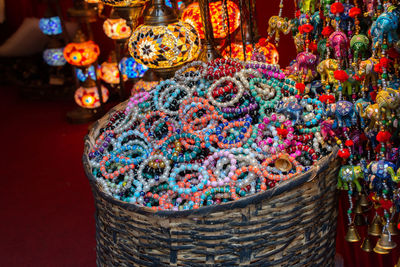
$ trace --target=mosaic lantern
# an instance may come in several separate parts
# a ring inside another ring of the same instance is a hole
[[[214,37],[218,39],[226,37],[228,33],[228,29],[227,22],[225,18],[225,12],[224,7],[222,1],[209,3],[211,21],[213,30]],[[189,23],[194,26],[199,34],[201,39],[205,39],[205,35],[201,16],[200,11],[199,2],[194,2],[185,9],[182,15],[182,21]],[[232,1],[227,1],[227,9],[229,16],[229,34],[233,33],[240,25],[240,10],[236,4]]]
[[[119,67],[122,73],[123,73],[129,78],[139,78],[143,77],[143,76],[148,69],[146,66],[139,63],[135,61],[135,59],[131,57],[125,57],[119,62]]]
[[[127,7],[135,5],[142,4],[146,3],[148,0],[99,0],[103,3],[111,6],[122,7]]]
[[[63,52],[64,48],[49,48],[51,49],[46,49],[43,53],[43,58],[46,63],[50,66],[62,66],[66,64],[66,61],[64,57]]]
[[[79,81],[84,82],[89,78],[95,81],[96,81],[96,75],[95,68],[94,66],[90,66],[90,67],[82,69],[78,68],[76,68],[76,75]]]
[[[62,33],[62,29],[61,22],[60,18],[58,16],[54,16],[54,17],[43,18],[39,20],[39,27],[42,32],[46,35],[58,35]]]
[[[255,44],[255,50],[264,55],[266,60],[266,63],[271,64],[277,64],[279,60],[279,54],[275,46],[271,43],[265,41],[265,40],[261,40]],[[232,43],[230,47],[229,44],[222,52],[222,56],[226,58],[235,58],[240,60],[244,60],[243,48],[243,44],[236,43]],[[246,44],[246,60],[250,60],[253,54],[253,46],[250,44]],[[232,50],[230,54],[231,48]]]
[[[103,62],[99,68],[98,73],[99,78],[103,80],[105,82],[111,84],[119,84],[120,82],[120,74],[117,63],[115,62]],[[124,73],[123,78],[124,82],[125,81],[129,78]]]
[[[74,98],[76,103],[83,108],[92,109],[100,107],[100,100],[96,85],[94,81],[90,79],[87,79],[83,85],[82,87],[78,88],[75,92]],[[102,85],[101,91],[102,89],[102,93],[103,103],[107,102],[109,95],[108,89],[103,86]]]
[[[109,19],[105,20],[103,25],[103,29],[106,35],[110,38],[116,40],[125,39],[129,38],[132,32],[130,27],[127,24],[126,20],[121,18],[117,18],[113,19]]]
[[[99,46],[92,41],[84,41],[84,37],[82,33],[78,31],[76,42],[71,43],[66,46],[64,50],[64,56],[67,62],[72,65],[79,67],[87,66],[90,65],[96,61],[100,53]]]

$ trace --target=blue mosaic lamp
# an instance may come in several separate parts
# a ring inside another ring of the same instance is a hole
[[[57,35],[62,33],[62,29],[61,22],[60,18],[57,16],[53,17],[51,17],[43,18],[39,20],[39,27],[44,34],[47,35]]]
[[[137,62],[134,58],[130,57],[125,57],[120,61],[119,66],[120,69],[123,74],[127,75],[128,78],[139,78],[143,77],[143,76],[148,69],[148,67]]]
[[[76,75],[79,80],[79,81],[84,82],[90,77],[91,79],[95,81],[96,80],[96,76],[95,67],[93,66],[89,66],[91,67],[86,68],[83,70],[79,68],[76,69]]]
[[[50,66],[62,66],[66,64],[66,61],[64,57],[63,52],[64,48],[49,48],[51,49],[46,49],[43,53],[43,58],[46,63]]]

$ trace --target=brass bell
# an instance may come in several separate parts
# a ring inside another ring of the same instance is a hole
[[[277,159],[276,159],[275,163],[275,167],[279,170],[283,172],[289,172],[292,168],[292,164],[287,157],[287,156],[284,155]]]
[[[364,216],[365,215],[359,214],[355,214],[354,223],[357,226],[362,226],[367,224],[366,220]]]
[[[391,251],[382,248],[377,244],[374,248],[373,250],[375,253],[382,254],[387,254]]]
[[[358,226],[366,225],[366,221],[364,216],[363,215],[363,209],[359,202],[360,201],[358,201],[354,211],[355,212],[355,216],[354,221],[355,225]]]
[[[361,194],[359,202],[359,206],[360,205],[363,207],[367,207],[371,204],[368,202],[368,200],[365,194]]]
[[[372,222],[368,227],[368,234],[374,236],[380,236],[382,233],[382,228],[380,216],[376,215],[373,220]]]
[[[367,235],[364,239],[364,240],[361,246],[361,249],[366,252],[372,252],[373,250],[371,241],[369,237]]]
[[[388,230],[391,234],[392,236],[395,235],[399,235],[400,233],[397,227],[395,222],[391,221],[390,222],[388,226]]]
[[[394,241],[390,240],[389,239],[389,234],[385,232],[383,234],[382,232],[381,238],[378,240],[377,245],[378,246],[386,250],[390,250],[396,247],[397,245]]]
[[[357,231],[357,230],[354,225],[350,225],[346,234],[345,239],[348,242],[357,242],[361,240],[361,239]]]

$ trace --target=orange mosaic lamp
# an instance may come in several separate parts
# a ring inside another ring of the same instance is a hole
[[[271,43],[266,41],[263,37],[259,42],[255,44],[255,50],[260,53],[264,55],[266,60],[266,63],[271,64],[278,64],[279,58],[279,54],[275,46]],[[234,43],[230,46],[228,45],[221,53],[224,58],[235,58],[240,60],[244,60],[243,47],[242,43]],[[253,46],[250,44],[246,44],[246,60],[250,60],[253,54]],[[232,52],[230,52],[232,46]]]
[[[105,33],[110,39],[117,40],[125,39],[129,38],[132,32],[130,27],[127,24],[126,20],[122,18],[113,18],[115,19],[110,18],[110,19],[105,20],[103,24],[103,29]]]
[[[87,109],[92,109],[100,107],[100,98],[98,92],[98,90],[95,83],[92,79],[88,78],[84,83],[82,87],[78,88],[75,92],[74,99],[75,97],[75,102],[80,106]],[[101,87],[102,93],[103,103],[107,102],[107,101],[109,97],[109,91],[103,86]]]
[[[209,3],[211,21],[212,23],[213,33],[215,38],[220,39],[227,37],[228,29],[227,22],[225,18],[225,12],[222,1],[217,1]],[[205,35],[201,16],[200,11],[199,2],[194,2],[185,9],[182,15],[182,21],[193,25],[199,34],[201,39],[205,39]],[[229,16],[229,23],[230,29],[229,34],[233,33],[240,25],[240,10],[238,6],[232,1],[227,1],[227,9]]]
[[[65,48],[63,52],[65,58],[68,63],[75,66],[80,67],[88,66],[95,62],[99,56],[100,52],[99,46],[92,41],[84,41],[84,36],[82,32],[78,31],[77,35],[75,38],[75,42],[68,44]]]

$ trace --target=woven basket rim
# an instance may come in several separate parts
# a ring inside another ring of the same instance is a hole
[[[276,186],[263,192],[258,193],[240,198],[239,200],[232,201],[215,205],[201,207],[197,209],[178,211],[166,210],[168,211],[155,211],[151,208],[121,201],[114,198],[108,195],[99,187],[97,182],[91,171],[88,156],[88,152],[91,147],[90,137],[103,126],[100,122],[105,123],[114,111],[122,109],[127,103],[128,100],[117,105],[113,108],[100,119],[94,123],[89,133],[85,136],[84,140],[85,144],[82,159],[84,170],[93,190],[106,201],[129,211],[134,212],[148,216],[152,216],[168,218],[179,218],[193,216],[201,216],[216,212],[229,210],[239,208],[243,208],[251,204],[259,203],[263,200],[274,197],[298,187],[307,182],[313,181],[317,175],[328,168],[331,162],[334,162],[339,148],[335,146],[333,151],[328,155],[322,158],[316,163],[306,172],[299,174],[288,180],[281,182]]]

